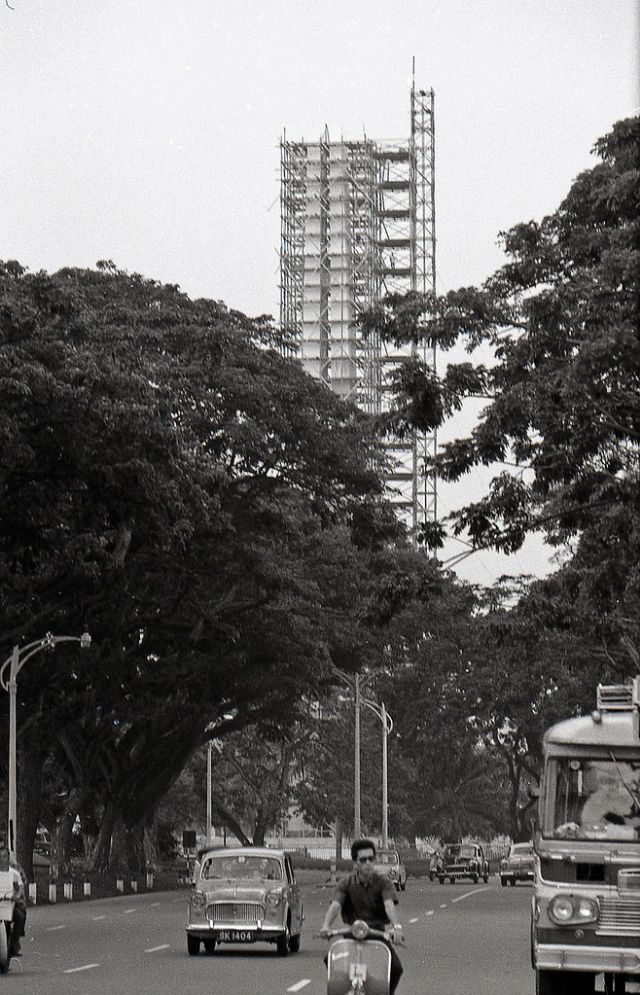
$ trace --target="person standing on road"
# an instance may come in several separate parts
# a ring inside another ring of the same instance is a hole
[[[5,842],[0,841],[0,872],[7,872],[11,874],[12,882],[14,907],[13,918],[13,927],[9,950],[9,957],[21,956],[20,945],[20,938],[25,935],[26,912],[25,877],[21,867],[10,860],[10,854]]]
[[[389,924],[393,927],[392,934],[394,942],[402,941],[403,929],[398,917],[397,908],[398,900],[394,886],[389,879],[377,874],[374,869],[376,850],[374,843],[368,839],[360,839],[353,842],[351,849],[353,864],[352,873],[338,882],[334,896],[329,906],[320,933],[327,938],[332,924],[340,912],[345,923],[351,925],[357,919],[363,920],[373,929],[384,931]],[[394,995],[403,972],[402,963],[392,944],[388,942],[391,958],[390,995]]]

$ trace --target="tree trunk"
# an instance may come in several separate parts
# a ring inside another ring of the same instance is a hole
[[[18,803],[16,848],[18,859],[29,881],[33,881],[33,850],[42,807],[42,774],[43,760],[37,722],[30,722],[19,738],[18,744],[17,799]]]
[[[129,861],[128,834],[121,813],[114,820],[112,838],[111,853],[109,863],[109,870],[117,874],[126,875],[130,872]]]
[[[110,865],[113,829],[115,821],[116,815],[114,803],[110,800],[106,804],[93,852],[91,860],[91,866],[94,871],[101,872],[108,870]]]
[[[342,857],[343,829],[342,819],[337,815],[335,822],[335,852],[336,860],[340,860]]]
[[[77,792],[71,791],[64,812],[57,822],[55,844],[55,852],[59,875],[65,876],[69,870],[73,837],[73,829],[78,809],[77,801]]]

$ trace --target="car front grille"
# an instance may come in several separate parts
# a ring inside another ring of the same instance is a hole
[[[211,922],[238,923],[255,923],[264,919],[265,913],[264,906],[259,903],[233,902],[220,902],[207,904],[206,915]]]
[[[604,897],[600,899],[600,916],[596,932],[601,935],[636,936],[640,935],[640,897]]]

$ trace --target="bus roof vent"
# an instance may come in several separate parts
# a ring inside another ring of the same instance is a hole
[[[635,680],[633,684],[597,685],[597,709],[600,711],[628,711],[632,709],[634,704],[638,704],[638,689],[637,683]]]

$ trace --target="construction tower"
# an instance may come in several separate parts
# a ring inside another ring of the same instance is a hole
[[[306,371],[323,380],[337,394],[375,415],[389,410],[391,404],[390,379],[399,364],[415,354],[435,369],[435,351],[422,346],[397,347],[381,342],[375,332],[364,338],[358,323],[363,312],[390,293],[435,292],[435,140],[433,91],[417,90],[412,85],[410,137],[403,143],[367,140],[331,142],[327,128],[318,142],[280,140],[281,172],[280,326],[286,338],[295,343],[296,354]],[[435,477],[425,471],[425,459],[436,454],[436,435],[415,432],[407,437],[385,439],[395,468],[388,478],[390,498],[411,530],[438,519]]]

